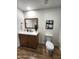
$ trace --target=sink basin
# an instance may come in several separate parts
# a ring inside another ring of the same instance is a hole
[[[17,33],[22,34],[33,35],[37,35],[38,34],[38,30],[36,33],[36,31],[30,32],[25,31],[21,31]]]

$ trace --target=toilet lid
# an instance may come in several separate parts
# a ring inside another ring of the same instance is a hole
[[[46,45],[47,49],[54,49],[54,44],[52,42],[48,41],[47,40]]]

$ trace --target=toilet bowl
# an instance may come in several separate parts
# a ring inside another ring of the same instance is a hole
[[[46,49],[49,54],[51,54],[53,52],[54,48],[54,44],[50,41],[46,41]]]

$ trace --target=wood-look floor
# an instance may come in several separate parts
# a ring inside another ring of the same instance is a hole
[[[17,49],[17,59],[61,59],[61,55],[60,51],[58,47],[55,47],[54,51],[53,51],[52,55],[49,55],[47,51],[43,45],[38,45],[40,46],[36,49],[27,48],[23,47]]]

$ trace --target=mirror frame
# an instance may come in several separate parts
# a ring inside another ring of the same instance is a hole
[[[25,18],[24,21],[25,24],[23,25],[25,25],[25,29],[36,29],[33,27],[27,27],[26,24],[26,20],[36,20],[37,24],[38,27],[38,18]]]

